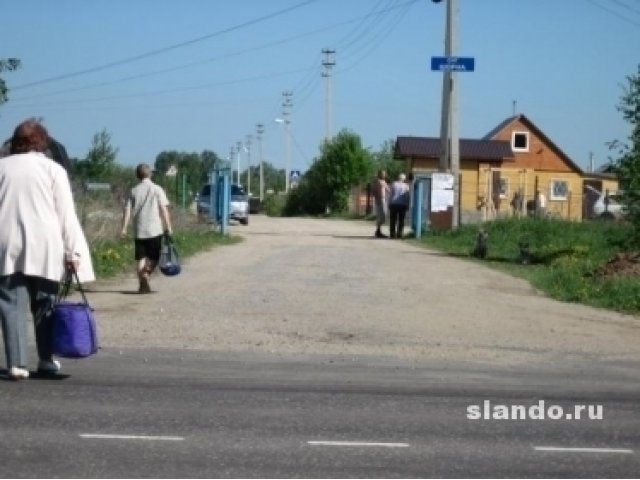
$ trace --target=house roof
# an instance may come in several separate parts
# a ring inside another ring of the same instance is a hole
[[[511,123],[519,119],[519,115],[509,117],[503,121],[495,127],[482,138],[485,140],[490,140],[494,138],[494,137]]]
[[[492,140],[460,139],[460,158],[464,159],[496,161],[502,161],[508,159],[513,159],[513,153],[509,142],[505,141]],[[431,158],[440,158],[441,143],[440,138],[427,137],[399,136],[395,145],[394,156],[397,158],[414,157]]]
[[[595,170],[595,173],[606,174],[615,174],[616,172],[616,166],[613,162],[609,162],[607,163],[602,165]]]
[[[546,135],[527,117],[523,114],[519,114],[506,119],[498,125],[483,137],[483,140],[491,140],[497,136],[497,134],[505,129],[512,123],[516,121],[520,121],[523,124],[547,145],[554,150],[571,169],[581,174],[583,173],[582,169],[566,154]]]

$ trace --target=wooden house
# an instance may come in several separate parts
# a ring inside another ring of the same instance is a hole
[[[488,220],[499,216],[532,214],[536,192],[540,191],[546,197],[547,215],[576,220],[583,218],[584,173],[546,134],[524,115],[517,115],[504,120],[480,140],[460,139],[460,221],[464,223]],[[396,141],[394,154],[395,158],[406,162],[407,171],[417,174],[437,171],[440,148],[440,138],[410,137],[399,136]]]

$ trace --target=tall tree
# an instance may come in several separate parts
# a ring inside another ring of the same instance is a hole
[[[389,139],[381,145],[380,150],[372,152],[373,168],[371,175],[373,178],[378,170],[386,170],[389,179],[395,180],[400,173],[409,173],[405,171],[406,167],[405,163],[397,160],[393,159],[395,144],[395,140]]]
[[[332,139],[323,143],[320,158],[316,159],[303,179],[287,207],[288,213],[298,213],[319,214],[324,213],[327,209],[333,212],[341,212],[346,210],[348,205],[348,197],[352,187],[366,180],[372,169],[371,154],[362,145],[360,137],[347,129],[343,129]]]
[[[0,73],[6,71],[14,71],[20,67],[20,60],[16,58],[9,58],[5,59],[0,59]],[[9,90],[4,80],[0,77],[0,105],[8,101],[8,92]]]
[[[626,77],[627,82],[623,89],[623,94],[617,109],[621,112],[623,117],[631,126],[631,133],[628,139],[630,143],[613,142],[619,148],[618,152],[620,156],[617,162],[617,169],[621,187],[623,191],[623,200],[628,209],[630,219],[634,224],[636,233],[635,238],[636,242],[640,243],[640,64],[637,73]]]
[[[75,166],[76,174],[87,180],[96,181],[109,181],[115,167],[115,162],[118,150],[111,145],[111,136],[104,128],[101,132],[97,133],[93,136],[90,149],[85,160],[79,161]]]

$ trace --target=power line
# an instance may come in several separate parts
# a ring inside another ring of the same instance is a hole
[[[362,17],[362,18],[358,25],[346,35],[336,43],[339,44],[347,43],[341,47],[341,51],[349,47],[353,43],[350,38],[355,35],[361,29],[366,32],[370,26],[368,27],[365,25],[368,19],[373,16],[379,14],[378,9],[385,0],[378,0],[376,4],[372,8],[369,13]]]
[[[241,104],[253,105],[259,103],[266,103],[271,101],[271,96],[267,97],[245,98],[240,102],[236,98],[220,100],[199,100],[195,102],[189,102],[181,101],[178,103],[173,102],[169,103],[131,104],[126,105],[127,110],[180,108],[187,109],[217,107],[225,105],[230,105],[235,106]],[[84,105],[88,100],[73,100],[75,101],[41,103],[13,105],[9,103],[2,105],[2,110],[15,110],[31,108],[36,108],[41,110],[48,109],[81,111],[90,108],[93,110],[99,109],[106,110],[121,110],[125,107],[121,105],[108,104],[104,105]],[[111,99],[105,98],[94,99],[95,101]]]
[[[621,1],[622,0],[611,0],[612,2],[637,14],[640,14],[640,9],[635,8],[626,3]]]
[[[265,44],[220,55],[163,69],[123,77],[108,81],[73,87],[65,89],[31,96],[24,98],[14,98],[12,101],[41,98],[66,93],[72,93],[82,90],[87,90],[92,88],[106,86],[133,80],[154,76],[160,74],[176,71],[182,71],[186,68],[197,66],[222,59],[249,53],[259,50],[286,43],[308,36],[313,35],[353,22],[354,20],[347,21],[286,38]]]
[[[245,82],[249,82],[279,77],[302,72],[308,69],[295,69],[293,70],[237,79],[228,80],[185,87],[152,91],[148,91],[143,93],[138,93],[108,96],[104,97],[78,99],[59,102],[42,103],[39,105],[63,105],[71,103],[79,103],[123,99],[127,99],[145,97],[196,90],[205,89],[216,86],[220,86]],[[13,106],[22,106],[19,104]]]
[[[348,38],[353,32],[357,31],[362,22],[373,15],[379,15],[407,5],[406,3],[377,11],[373,10],[366,15],[353,18],[349,20],[285,38],[280,40],[257,46],[223,54],[193,62],[190,62],[167,68],[123,77],[112,80],[78,86],[50,92],[24,97],[13,98],[12,102],[36,99],[84,90],[111,85],[153,76],[174,71],[181,71],[187,68],[204,64],[226,58],[242,55],[297,40],[301,38],[313,35],[320,33],[359,21],[360,25],[353,30],[344,38]],[[305,77],[298,83],[302,86],[293,89],[298,92],[308,88],[315,91],[315,86],[311,83],[316,79],[314,70],[309,77]],[[12,87],[12,90],[26,87],[24,85],[21,87]],[[306,92],[299,94],[304,97]],[[413,0],[408,3],[413,3],[417,0]],[[384,0],[379,0],[378,4],[382,2]],[[318,62],[314,62],[314,66]]]
[[[307,70],[307,74],[302,77],[291,91],[296,92],[296,96],[312,87],[311,83],[317,78],[317,62],[315,59],[313,63]],[[267,116],[266,117],[268,123],[278,116],[280,112],[282,99],[278,98],[274,103]]]
[[[342,53],[343,49],[348,50],[349,47],[360,41],[360,39],[369,34],[376,24],[387,14],[393,10],[398,8],[404,5],[399,5],[388,6],[382,10],[376,10],[384,0],[379,0],[374,6],[370,12],[360,18],[361,22],[345,36],[337,42],[338,45],[350,38],[364,26],[364,32],[357,35],[355,39],[351,39],[346,45],[340,47]],[[320,83],[317,73],[310,80],[308,84],[308,92],[304,91],[297,93],[300,98],[297,102],[297,110],[308,101],[316,90]],[[367,25],[367,20],[374,16],[374,20]],[[418,0],[411,0],[412,3]]]
[[[312,68],[290,70],[290,71],[269,74],[185,87],[152,91],[122,95],[117,95],[71,100],[56,102],[38,103],[38,107],[80,104],[84,103],[148,97],[173,93],[210,88],[211,87],[255,81],[287,75],[294,73],[308,72],[298,83],[297,89],[293,89],[302,98],[297,104],[296,110],[309,99],[319,84],[317,61],[315,59]],[[417,0],[410,1],[378,11],[371,12],[364,16],[336,24],[341,26],[365,18],[369,18],[374,14],[378,17],[376,23],[380,22],[379,17],[399,8],[405,7],[404,11],[397,12],[404,15],[409,6],[417,2]],[[45,95],[13,99],[10,105],[4,106],[16,108],[30,106],[24,104],[20,105],[20,101],[31,100]],[[271,42],[268,46],[289,41],[307,34],[302,34],[275,42]],[[369,49],[365,56],[369,55],[385,38],[379,38],[375,45],[369,45]],[[245,53],[254,49],[246,49],[226,56]],[[341,70],[343,71],[353,68],[355,64]],[[399,19],[397,15],[392,23],[396,24]],[[325,30],[336,27],[334,25],[319,30]],[[60,91],[49,94],[62,93],[67,93],[67,91]],[[132,79],[140,76],[131,76],[126,79]],[[111,82],[101,82],[106,85]],[[320,31],[316,29],[313,33]],[[355,40],[349,43],[354,44]],[[363,56],[356,63],[362,60]],[[275,113],[269,117],[274,117]],[[358,39],[362,38],[361,34]]]
[[[407,13],[408,8],[420,0],[410,0],[401,4],[394,4],[381,10],[373,10],[361,18],[365,20],[375,15],[377,17],[368,26],[365,34],[360,34],[356,39],[349,42],[346,47],[353,45],[362,38],[371,33],[373,26],[379,23],[384,16],[381,14],[387,14],[393,11],[404,7],[404,11],[400,12],[402,16]],[[375,41],[378,36],[378,42],[372,46],[369,40],[365,44],[345,56],[345,60],[351,58],[364,48],[367,48],[366,53],[359,57],[357,61],[346,68],[342,68],[337,73],[347,71],[353,68],[367,56],[371,54],[390,32],[387,26],[387,32],[381,40],[380,37],[380,32],[373,34]],[[319,85],[320,81],[317,75],[313,77],[314,83],[306,95],[300,94],[301,98],[297,102],[297,110],[308,101]],[[341,46],[342,40],[349,38],[352,34],[360,29],[362,22],[357,26],[339,42],[337,44],[341,53],[345,47]],[[392,23],[391,29],[393,29],[400,19],[396,16]],[[380,0],[376,6],[380,4],[384,0]]]
[[[640,23],[628,18],[617,12],[604,6],[597,3],[593,0],[587,0],[588,2],[597,7],[627,22],[640,27]]]
[[[397,12],[395,16],[384,29],[377,33],[375,37],[366,44],[367,50],[362,55],[345,68],[338,70],[339,74],[354,68],[363,60],[376,50],[379,46],[393,31],[407,13],[412,5],[417,2],[417,0],[413,0],[404,4],[405,9]],[[362,47],[356,51],[351,53],[351,58],[356,54],[354,53],[361,51]],[[346,60],[350,59],[348,55],[345,59]]]
[[[12,90],[17,90],[57,81],[100,71],[136,61],[190,45],[241,29],[264,21],[289,12],[307,5],[318,0],[306,0],[291,7],[238,24],[206,35],[182,42],[148,52],[112,62],[67,74],[60,75],[21,85],[12,88]]]
[[[359,50],[363,48],[362,43],[366,47],[367,42],[366,38],[375,32],[377,28],[389,15],[392,11],[401,8],[407,4],[397,4],[397,0],[394,0],[393,6],[379,12],[371,19],[367,28],[355,38],[343,47],[340,47],[341,51],[346,52],[345,58],[350,55],[349,51],[352,46],[355,50]],[[417,0],[412,0],[408,3],[413,3]]]

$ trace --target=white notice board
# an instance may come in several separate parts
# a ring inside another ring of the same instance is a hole
[[[433,173],[431,176],[431,211],[434,212],[447,211],[448,207],[453,207],[454,200],[453,181],[453,175],[448,173]]]

